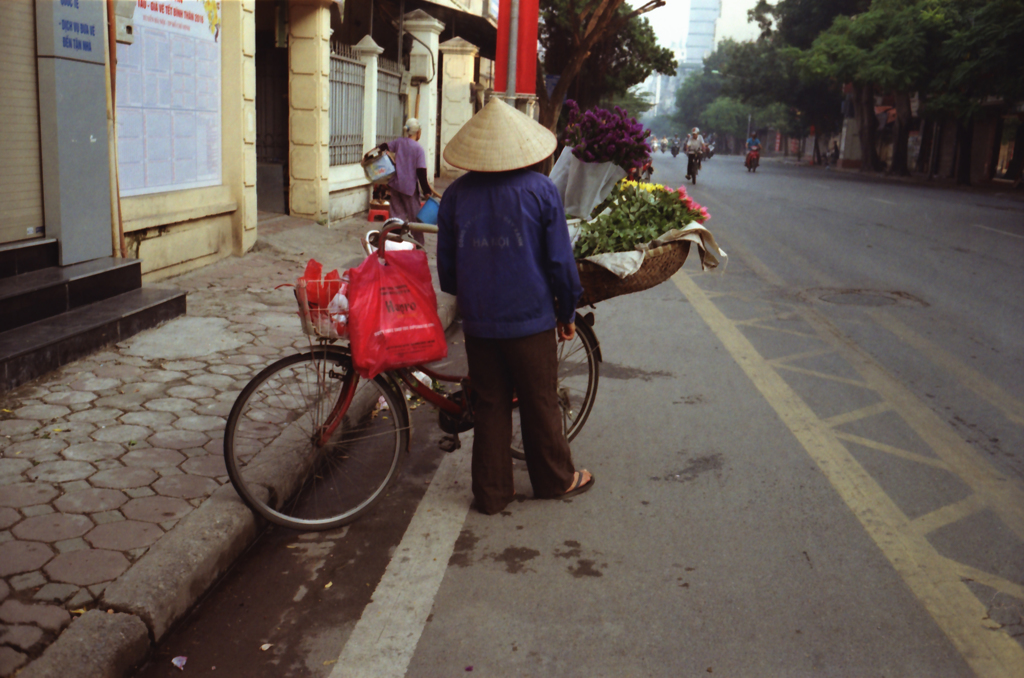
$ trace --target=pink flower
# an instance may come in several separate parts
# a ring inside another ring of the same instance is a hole
[[[706,220],[710,218],[709,212],[708,212],[706,208],[702,207],[701,207],[699,211],[701,218],[701,223]]]

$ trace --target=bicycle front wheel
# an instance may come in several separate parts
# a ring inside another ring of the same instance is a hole
[[[348,352],[338,347],[319,347],[275,362],[259,373],[239,395],[227,420],[224,441],[225,460],[230,479],[239,495],[252,510],[275,524],[299,530],[325,530],[348,524],[369,510],[380,499],[399,472],[409,441],[408,415],[403,397],[381,375],[372,380],[361,380],[355,372]]]
[[[567,440],[571,442],[579,433],[589,416],[595,400],[599,376],[598,341],[592,329],[584,323],[578,323],[575,337],[571,340],[558,343],[558,367],[557,392],[559,405],[562,415],[563,430]],[[525,459],[518,408],[513,408],[513,417],[512,456],[517,459]]]

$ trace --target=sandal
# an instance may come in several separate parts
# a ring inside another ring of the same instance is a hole
[[[586,482],[582,482],[584,472],[589,473],[585,470],[575,472],[573,482],[570,487],[559,497],[563,499],[569,498],[583,493],[589,490],[595,485],[595,477],[590,473],[590,478]]]

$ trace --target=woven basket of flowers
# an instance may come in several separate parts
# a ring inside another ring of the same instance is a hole
[[[619,277],[604,267],[584,259],[577,259],[577,266],[584,293],[578,303],[581,306],[591,305],[618,296],[639,292],[655,286],[667,280],[683,266],[688,255],[691,243],[687,241],[677,241],[651,249],[646,252],[643,263],[638,271],[624,278]]]
[[[574,253],[584,293],[579,305],[589,305],[617,296],[638,292],[659,285],[677,272],[686,261],[692,242],[697,242],[701,250],[703,267],[717,265],[717,259],[708,256],[707,248],[718,249],[709,233],[700,227],[700,235],[661,243],[659,239],[672,232],[683,232],[705,222],[710,216],[705,208],[694,202],[686,193],[685,188],[672,189],[660,185],[624,180],[619,182],[606,200],[598,207],[598,217],[582,224],[574,246]],[[637,271],[622,277],[588,258],[598,255],[617,253],[633,253],[643,251],[642,263]]]
[[[588,305],[617,296],[642,291],[667,280],[685,263],[692,242],[699,245],[703,267],[715,266],[718,261],[708,248],[722,255],[710,234],[702,225],[709,217],[707,210],[694,202],[683,187],[677,189],[632,180],[651,168],[649,130],[618,106],[612,112],[600,108],[584,111],[570,99],[566,104],[569,115],[563,137],[566,147],[553,168],[551,178],[560,193],[567,214],[580,220],[574,243],[574,253],[584,293],[579,305]],[[606,256],[619,254],[624,253],[626,257]]]

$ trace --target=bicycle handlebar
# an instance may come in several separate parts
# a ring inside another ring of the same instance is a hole
[[[426,233],[438,233],[438,226],[419,222],[406,222],[410,230]]]

